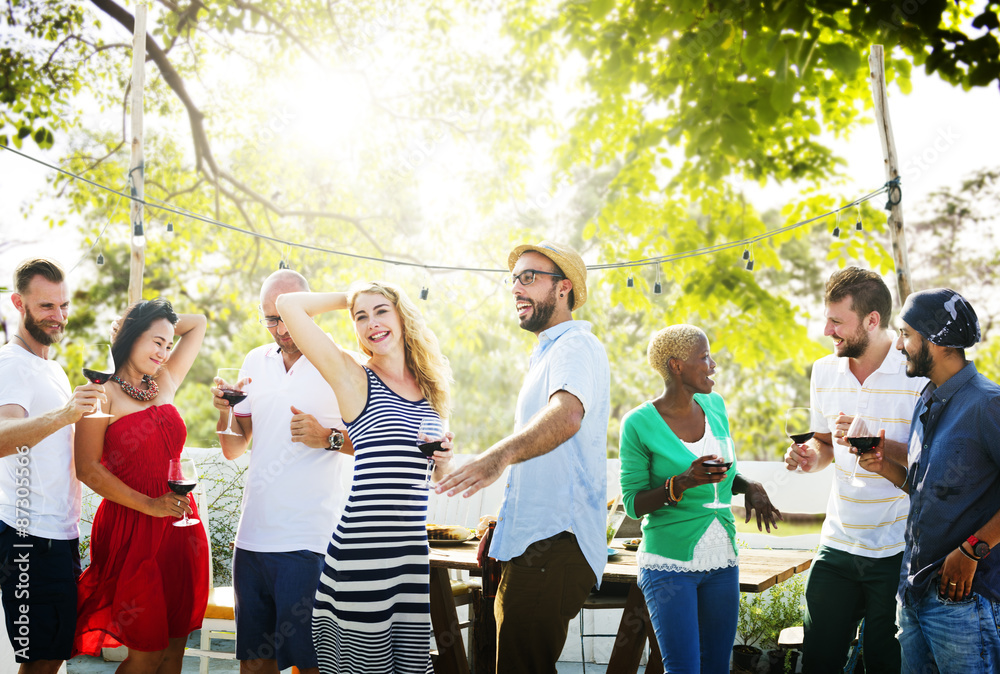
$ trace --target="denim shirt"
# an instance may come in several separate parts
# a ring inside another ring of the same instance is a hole
[[[520,430],[547,405],[551,396],[562,389],[578,398],[583,405],[584,415],[579,431],[568,440],[551,451],[511,467],[489,556],[501,560],[509,560],[522,554],[530,544],[568,530],[572,531],[599,584],[606,564],[607,432],[610,410],[610,368],[604,347],[592,333],[590,324],[582,321],[566,321],[540,333],[517,402],[515,432]]]
[[[925,593],[934,591],[945,558],[1000,511],[1000,387],[979,373],[970,361],[939,388],[928,382],[914,411],[908,456],[909,464],[907,483],[910,493],[910,511],[905,534],[906,543],[898,595],[901,600],[908,589],[918,601]],[[972,586],[973,591],[993,601],[1000,601],[1000,552],[994,551],[978,563]]]

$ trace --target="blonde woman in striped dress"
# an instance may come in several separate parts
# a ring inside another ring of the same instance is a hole
[[[430,658],[429,571],[426,519],[428,491],[423,485],[428,460],[415,446],[421,419],[448,417],[451,371],[435,337],[412,302],[398,287],[384,282],[373,282],[352,288],[349,293],[295,293],[279,296],[276,307],[295,342],[333,388],[355,449],[355,467],[348,504],[330,542],[313,609],[313,637],[322,674],[429,674],[432,670]],[[323,312],[348,309],[360,347],[369,358],[363,365],[329,338],[311,319]],[[435,456],[435,481],[449,472],[453,437],[449,432]]]

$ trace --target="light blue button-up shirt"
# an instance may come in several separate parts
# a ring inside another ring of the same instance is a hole
[[[548,453],[512,466],[490,552],[491,556],[505,561],[521,555],[530,544],[569,530],[573,532],[582,551],[600,583],[606,561],[607,432],[610,410],[610,368],[604,347],[592,333],[590,323],[582,321],[566,321],[540,333],[531,357],[529,370],[519,394],[515,422],[515,433],[527,425],[548,403],[554,393],[564,390],[578,398],[585,409],[580,430],[571,438]]]

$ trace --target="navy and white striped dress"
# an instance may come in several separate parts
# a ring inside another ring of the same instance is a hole
[[[355,464],[349,500],[329,544],[313,610],[313,637],[321,674],[427,674],[432,672],[430,653],[432,631],[429,610],[429,552],[426,529],[428,490],[421,488],[426,475],[427,459],[415,445],[421,419],[438,416],[427,401],[409,402],[392,391],[367,367],[368,399],[362,414],[347,426],[355,452]]]

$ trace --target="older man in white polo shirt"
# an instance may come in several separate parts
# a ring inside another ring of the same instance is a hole
[[[825,297],[826,335],[833,338],[835,352],[815,362],[811,376],[812,440],[805,444],[792,444],[786,455],[787,468],[820,471],[833,462],[836,472],[818,552],[814,559],[807,584],[803,668],[809,672],[842,672],[860,619],[865,620],[862,648],[867,672],[900,672],[900,647],[896,640],[895,597],[904,547],[904,532],[908,509],[908,497],[879,475],[860,469],[857,473],[863,486],[854,486],[850,480],[857,459],[845,437],[854,416],[877,421],[885,430],[886,454],[905,466],[912,411],[927,380],[906,377],[904,357],[893,347],[894,335],[887,330],[893,300],[882,278],[872,271],[849,267],[834,273],[827,282]]]
[[[311,631],[312,605],[328,542],[348,496],[353,461],[335,395],[316,368],[299,351],[276,312],[275,301],[283,293],[310,290],[306,279],[292,270],[278,270],[262,283],[260,302],[260,322],[267,328],[275,342],[253,349],[245,358],[242,375],[250,380],[249,397],[235,406],[236,421],[243,436],[219,435],[224,455],[231,460],[241,456],[253,440],[233,563],[237,632],[236,652],[243,674],[274,674],[293,665],[305,674],[319,674]],[[220,412],[217,430],[224,431],[228,420],[229,405],[213,387],[215,405]]]

